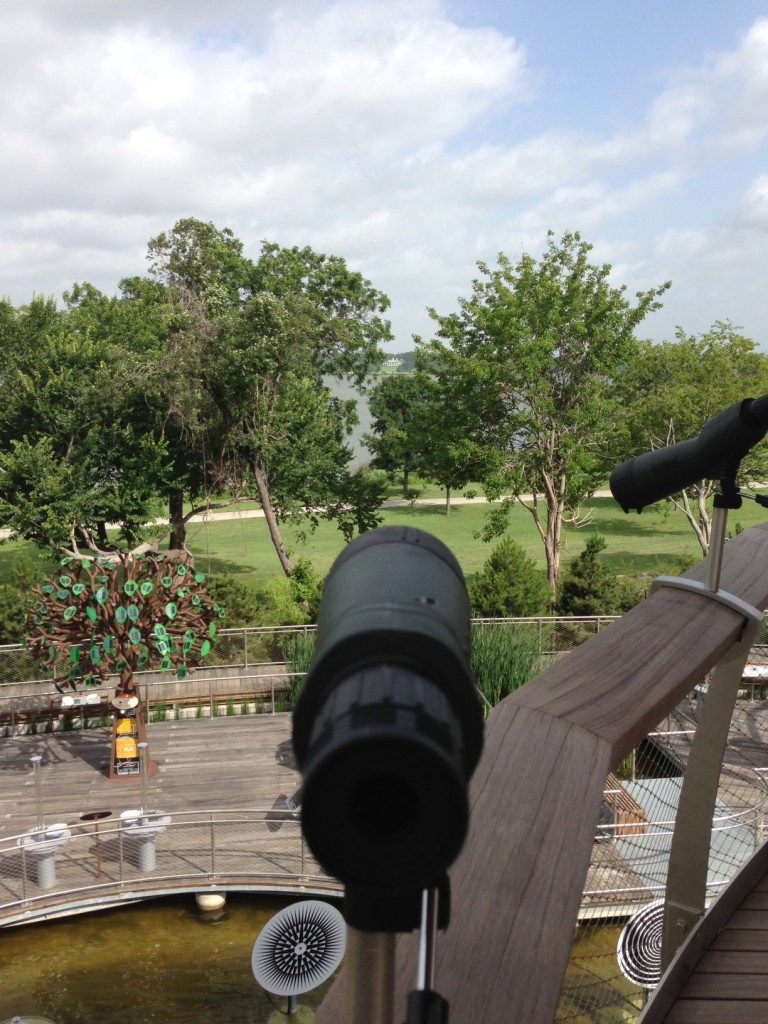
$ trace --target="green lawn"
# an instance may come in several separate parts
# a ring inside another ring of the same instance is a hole
[[[698,544],[682,516],[665,511],[664,503],[646,510],[641,514],[624,515],[611,498],[595,498],[581,509],[584,515],[591,509],[591,523],[580,529],[567,529],[562,561],[565,566],[580,553],[590,532],[599,532],[608,543],[604,556],[617,574],[668,572],[670,563],[681,554],[698,554]],[[188,542],[200,570],[212,574],[230,573],[256,589],[280,571],[263,518],[190,525]],[[435,534],[453,550],[468,577],[479,570],[493,547],[473,536],[482,526],[485,510],[483,505],[454,505],[448,517],[442,505],[386,509],[383,514],[383,523],[410,525]],[[307,557],[319,572],[325,574],[344,543],[340,533],[331,525],[324,524],[303,539],[288,526],[284,535],[294,557]],[[32,545],[20,542],[0,544],[0,583],[9,581],[15,565],[43,578],[51,563],[40,557]],[[543,570],[544,553],[530,514],[518,507],[512,515],[509,531]],[[729,513],[730,532],[767,520],[768,512],[747,501],[741,510]]]

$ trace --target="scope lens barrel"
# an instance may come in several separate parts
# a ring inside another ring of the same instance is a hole
[[[345,884],[392,892],[435,885],[460,850],[468,825],[467,785],[482,748],[482,716],[470,670],[470,611],[461,569],[449,550],[432,536],[409,528],[385,527],[357,538],[337,559],[325,584],[318,625],[316,652],[294,712],[293,744],[303,776],[302,822],[305,837],[318,861]]]

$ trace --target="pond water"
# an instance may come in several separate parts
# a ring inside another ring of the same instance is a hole
[[[265,1024],[276,1009],[286,1010],[286,999],[272,1000],[255,981],[251,969],[251,951],[257,935],[266,922],[286,904],[284,900],[229,893],[225,910],[218,918],[199,911],[192,893],[182,896],[38,924],[0,930],[0,1021],[18,1015],[40,1015],[60,1024]],[[329,983],[298,999],[299,1006],[318,1007]]]
[[[286,1000],[274,1000],[257,984],[251,971],[251,951],[257,936],[267,921],[285,905],[285,900],[246,894],[228,894],[226,909],[217,916],[198,911],[193,894],[189,894],[40,924],[0,930],[0,1022],[17,1014],[46,1016],[55,1024],[261,1024],[267,1024],[277,1009],[286,1010]],[[634,1021],[642,1004],[640,991],[620,976],[615,953],[620,927],[601,925],[577,929],[557,1018],[563,1024],[613,1024]],[[330,986],[330,982],[299,998],[299,1006],[316,1009]]]

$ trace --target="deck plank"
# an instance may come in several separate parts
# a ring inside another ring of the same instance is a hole
[[[676,1002],[666,1019],[669,1024],[766,1024],[765,1005],[761,1002],[737,999],[716,1001],[687,999]]]

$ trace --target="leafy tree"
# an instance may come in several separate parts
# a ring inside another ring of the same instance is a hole
[[[418,417],[422,409],[424,391],[421,378],[413,374],[398,373],[381,377],[368,394],[368,404],[372,420],[372,433],[364,435],[363,441],[373,456],[371,464],[374,468],[383,470],[392,476],[400,474],[402,481],[402,497],[408,499],[410,474],[418,457],[419,438],[417,431]]]
[[[481,435],[483,431],[470,429],[469,425],[476,421],[476,396],[466,372],[470,367],[454,365],[452,373],[435,377],[425,349],[417,353],[417,376],[420,380],[421,402],[412,428],[417,450],[417,469],[422,476],[435,482],[445,490],[445,514],[450,514],[452,492],[482,478],[489,461],[489,449]]]
[[[480,617],[522,617],[542,615],[549,604],[549,590],[545,579],[532,560],[518,543],[510,537],[505,537],[495,548],[481,570],[468,586],[469,596],[474,615]]]
[[[718,321],[706,332],[696,336],[686,335],[682,329],[677,329],[675,341],[656,344],[649,341],[638,343],[636,351],[618,382],[624,400],[627,424],[631,438],[631,454],[638,454],[696,436],[706,421],[730,405],[748,397],[758,397],[768,393],[768,356],[757,349],[755,342],[742,336],[730,323]],[[717,481],[703,480],[669,498],[672,508],[683,514],[694,532],[704,555],[708,550],[711,530],[710,505]],[[741,484],[768,479],[768,447],[758,444],[743,460],[739,479]]]
[[[656,307],[668,284],[637,294],[634,305],[625,296],[625,288],[609,284],[611,267],[589,263],[590,246],[576,233],[566,233],[558,244],[551,231],[540,261],[525,253],[516,263],[500,253],[495,270],[480,262],[481,279],[473,281],[471,297],[459,299],[459,312],[443,316],[430,312],[438,327],[438,337],[425,346],[424,357],[445,400],[444,405],[462,426],[464,433],[485,455],[479,467],[488,497],[505,497],[487,519],[486,538],[503,531],[511,504],[516,499],[530,512],[544,546],[551,599],[556,595],[563,523],[579,521],[579,503],[601,482],[616,459],[622,431],[622,414],[614,392],[614,381],[631,352],[634,328]],[[451,407],[451,402],[463,389],[464,403]]]
[[[352,455],[346,439],[357,420],[354,402],[345,402],[334,396],[326,383],[327,376],[348,377],[359,384],[382,360],[379,343],[389,337],[389,324],[380,317],[389,301],[337,257],[320,255],[309,249],[284,249],[265,242],[258,262],[247,260],[232,233],[189,218],[149,243],[152,274],[166,286],[180,328],[171,333],[150,375],[167,395],[169,414],[192,451],[204,449],[208,486],[217,491],[225,486],[240,497],[255,496],[261,504],[273,544],[285,573],[290,574],[291,562],[280,533],[280,522],[290,516],[314,524],[321,518],[334,518],[346,536],[375,524],[380,488],[370,489],[347,469]],[[172,515],[179,531],[184,521]]]
[[[163,445],[148,436],[134,410],[138,397],[136,389],[114,386],[119,373],[119,356],[114,346],[94,328],[94,318],[84,315],[84,305],[58,310],[52,301],[36,297],[29,305],[16,310],[4,302],[0,325],[4,362],[0,386],[0,521],[16,535],[55,550],[91,538],[104,538],[106,522],[118,524],[126,543],[134,543],[141,534],[141,525],[158,514],[157,495],[163,479],[165,454]],[[104,315],[110,305],[93,288],[87,292],[87,301]]]

